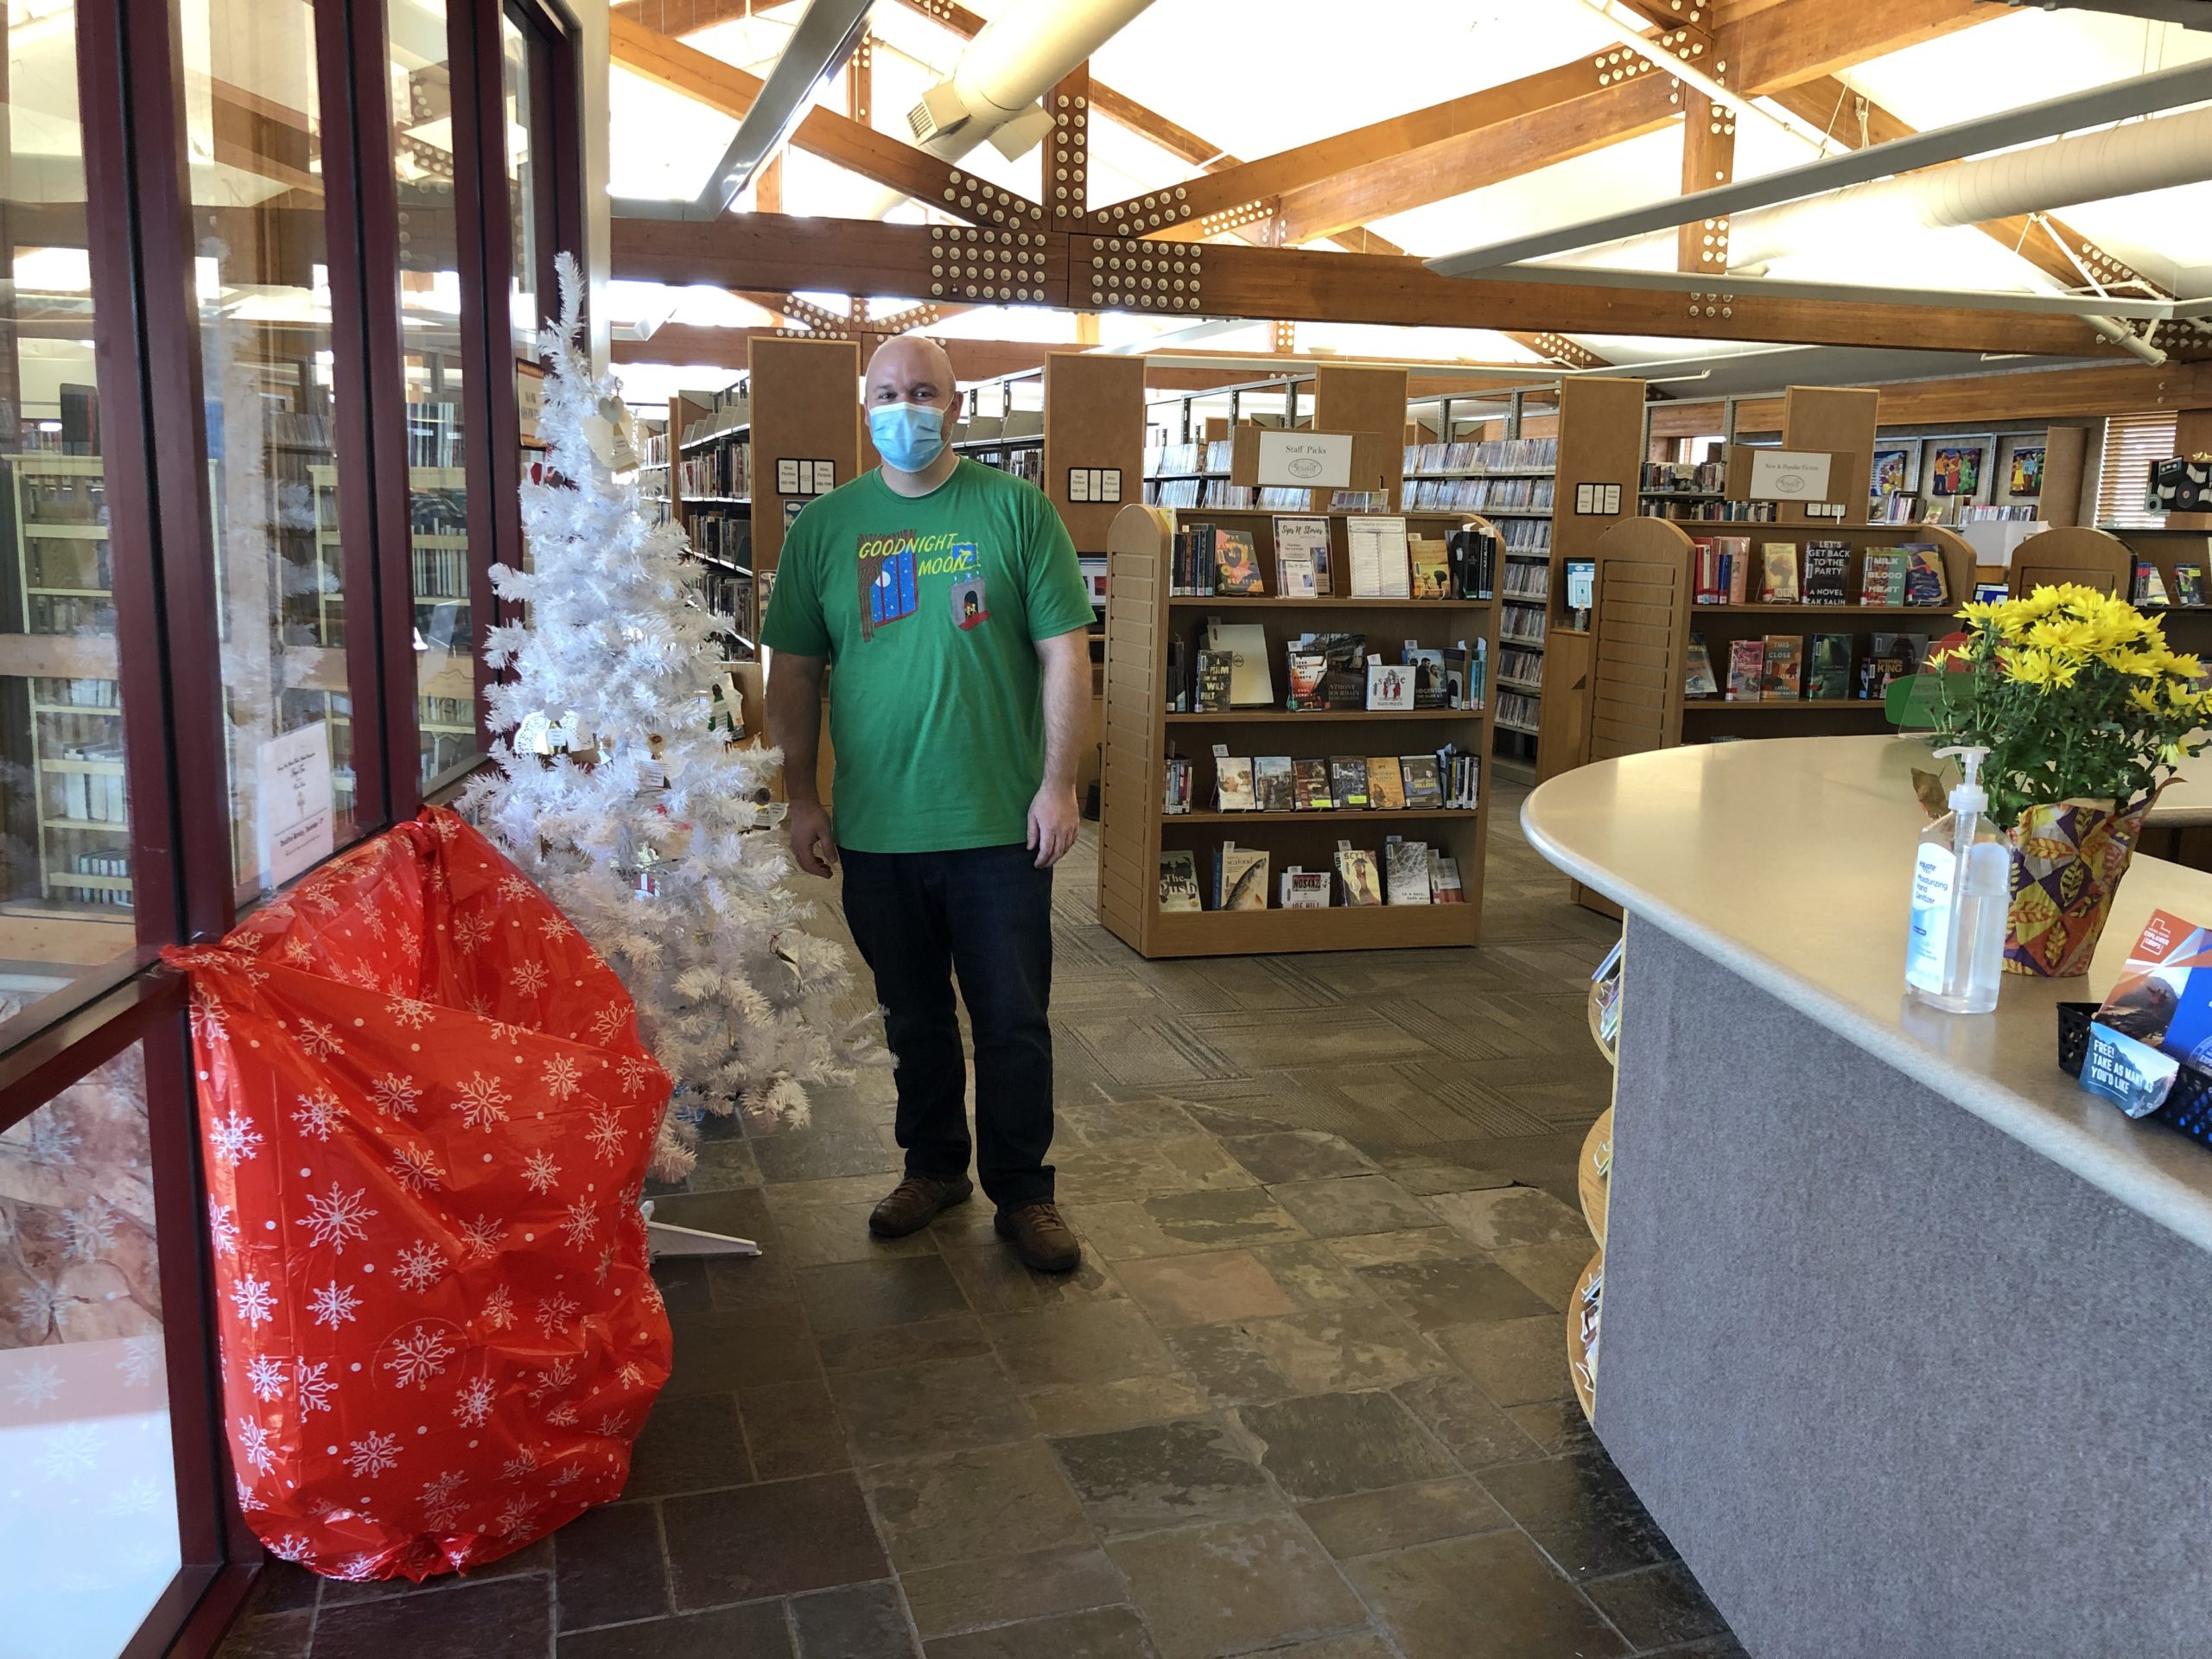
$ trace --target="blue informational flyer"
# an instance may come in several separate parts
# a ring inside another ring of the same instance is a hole
[[[2212,932],[2164,911],[2155,911],[2131,951],[2122,971],[2094,1018],[2095,1024],[2125,1034],[2185,1064],[2212,1072]]]

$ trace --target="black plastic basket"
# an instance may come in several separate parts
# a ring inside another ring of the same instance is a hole
[[[2212,1146],[2212,1076],[2185,1063],[2180,1067],[2165,1103],[2143,1120],[2162,1122],[2208,1146]],[[2061,1068],[2078,1079],[2088,1046],[2090,1024],[2099,1004],[2071,1001],[2058,1004],[2058,1052]]]

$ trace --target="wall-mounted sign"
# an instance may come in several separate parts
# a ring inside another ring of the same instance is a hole
[[[776,461],[776,492],[782,496],[810,497],[827,493],[836,488],[835,464],[833,461],[782,457]]]
[[[1580,483],[1576,486],[1574,512],[1579,516],[1616,516],[1622,511],[1623,488],[1619,484]]]
[[[1119,468],[1088,467],[1070,467],[1068,474],[1068,499],[1071,503],[1114,504],[1122,500],[1122,474]]]
[[[1258,482],[1262,486],[1338,488],[1351,486],[1353,461],[1353,435],[1261,429],[1258,432]]]
[[[334,847],[334,798],[327,721],[315,721],[259,744],[257,753],[258,833],[262,885],[267,889],[277,888],[330,855]]]

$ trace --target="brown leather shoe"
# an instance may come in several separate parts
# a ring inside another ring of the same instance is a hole
[[[879,1237],[893,1238],[907,1236],[927,1225],[939,1212],[967,1201],[973,1194],[973,1185],[965,1175],[946,1179],[909,1174],[872,1211],[868,1224],[871,1233]]]
[[[1027,1265],[1039,1271],[1055,1273],[1071,1271],[1080,1262],[1081,1254],[1077,1240],[1052,1202],[1039,1202],[997,1211],[994,1230],[1014,1244],[1016,1253]]]

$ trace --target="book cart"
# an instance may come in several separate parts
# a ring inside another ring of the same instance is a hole
[[[1263,624],[1277,685],[1287,642],[1306,631],[1355,630],[1384,650],[1410,639],[1425,647],[1482,639],[1493,662],[1498,652],[1495,601],[1354,598],[1340,594],[1306,601],[1277,594],[1272,510],[1194,510],[1181,516],[1251,533],[1268,591],[1260,596],[1171,597],[1172,546],[1179,513],[1159,506],[1129,505],[1113,521],[1108,594],[1106,729],[1098,901],[1103,925],[1146,957],[1465,945],[1478,943],[1491,773],[1489,755],[1494,692],[1474,709],[1289,711],[1277,706],[1193,714],[1167,713],[1167,641],[1179,639],[1191,662],[1208,617]],[[1162,774],[1171,753],[1192,760],[1194,804],[1215,798],[1214,743],[1239,754],[1290,753],[1294,757],[1421,753],[1451,743],[1483,760],[1476,808],[1165,813]],[[1161,850],[1191,850],[1204,873],[1224,840],[1269,851],[1270,883],[1290,865],[1332,872],[1338,841],[1376,851],[1392,833],[1427,842],[1457,861],[1465,890],[1464,904],[1162,912],[1158,900]],[[1465,512],[1406,514],[1408,533],[1440,537],[1482,518]],[[1328,513],[1332,566],[1341,586],[1349,567],[1346,513]]]
[[[1852,635],[1855,664],[1874,632],[1949,633],[1957,606],[1971,596],[1975,556],[1961,537],[1939,527],[1768,523],[1728,529],[1747,534],[1754,550],[1767,543],[1795,545],[1802,570],[1804,545],[1826,539],[1850,549],[1845,591],[1859,593],[1865,553],[1910,543],[1936,545],[1942,551],[1948,600],[1934,607],[1694,602],[1695,539],[1676,522],[1637,518],[1615,525],[1599,540],[1587,739],[1590,760],[1715,739],[1840,734],[1886,730],[1883,698],[1729,700],[1685,696],[1691,634],[1703,638],[1724,688],[1732,641],[1779,633]]]

